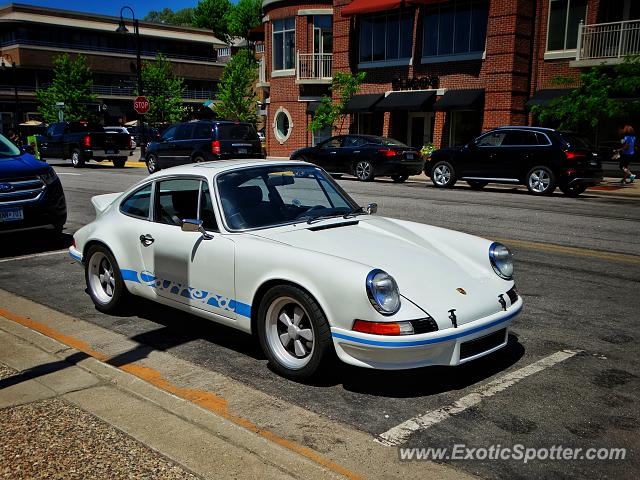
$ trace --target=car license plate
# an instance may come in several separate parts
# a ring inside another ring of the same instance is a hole
[[[0,209],[0,222],[5,222],[23,220],[24,216],[23,209],[19,207],[18,208]]]
[[[109,155],[110,154],[115,154],[119,152],[116,150],[105,150],[105,154]]]
[[[405,158],[408,160],[412,160],[414,159],[414,155],[412,154],[407,154]]]
[[[238,148],[237,151],[237,153],[242,154],[247,154],[248,152],[247,148]]]

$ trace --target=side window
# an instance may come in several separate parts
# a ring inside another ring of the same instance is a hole
[[[491,147],[498,146],[502,145],[506,135],[506,132],[500,131],[502,132],[492,132],[482,137],[477,140],[476,145],[480,147]]]
[[[180,124],[177,128],[174,140],[183,140],[190,139],[193,129],[193,124]]]
[[[214,231],[218,231],[218,228],[209,187],[207,181],[202,181],[202,190],[200,198],[200,220],[202,220],[205,230]]]
[[[147,185],[137,190],[123,201],[120,206],[120,211],[125,214],[131,216],[147,220],[149,217],[151,192],[152,184],[147,184]]]
[[[325,142],[321,145],[321,148],[325,149],[340,148],[342,144],[342,137],[334,137]]]
[[[538,142],[536,137],[535,132],[524,131],[520,130],[514,130],[508,132],[505,138],[502,143],[503,146],[537,146]]]
[[[537,143],[538,145],[545,146],[550,145],[550,142],[548,138],[545,134],[536,131],[535,136],[536,134]]]
[[[67,125],[64,123],[60,123],[55,125],[54,126],[54,135],[60,135],[64,134]]]
[[[212,125],[209,123],[195,123],[193,138],[196,139],[208,139],[212,138]]]
[[[200,180],[196,179],[173,179],[157,182],[156,186],[155,217],[155,222],[171,225],[181,226],[184,219],[196,219],[198,211],[198,201],[200,186]]]
[[[345,137],[345,140],[343,144],[344,147],[357,147],[361,146],[365,144],[365,140],[360,137],[347,136],[349,137]]]
[[[161,138],[164,141],[169,141],[174,139],[176,133],[177,127],[178,126],[172,126],[165,130]]]

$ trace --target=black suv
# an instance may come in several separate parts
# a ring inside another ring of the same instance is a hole
[[[431,178],[434,185],[440,188],[452,188],[458,179],[465,180],[474,189],[481,189],[489,183],[523,184],[534,195],[550,195],[558,186],[566,195],[576,196],[584,192],[588,186],[597,185],[602,179],[601,161],[594,147],[586,140],[578,135],[545,128],[508,126],[495,129],[482,135],[463,147],[445,148],[434,151],[430,156],[425,169],[425,174]]]
[[[167,128],[163,133],[159,141],[150,143],[145,156],[147,167],[150,173],[173,166],[191,163],[234,158],[264,158],[262,153],[261,144],[254,126],[250,124],[230,121],[203,120],[176,124]]]

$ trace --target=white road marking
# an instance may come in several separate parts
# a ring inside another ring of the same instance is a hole
[[[37,257],[48,256],[64,253],[69,253],[68,248],[63,250],[59,250],[55,251],[45,252],[34,254],[25,255],[13,257],[2,259],[0,259],[0,263],[2,263],[26,259]]]
[[[81,176],[84,175],[80,173],[62,172],[57,172],[57,175],[66,175],[77,176]]]
[[[545,357],[540,360],[496,379],[487,384],[482,390],[468,394],[456,401],[439,409],[427,413],[423,415],[414,417],[379,435],[375,441],[387,446],[395,446],[403,444],[411,434],[419,430],[425,430],[452,416],[480,403],[485,398],[490,397],[504,390],[529,376],[568,359],[582,351],[563,350]]]

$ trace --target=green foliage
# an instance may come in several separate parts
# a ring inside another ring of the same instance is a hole
[[[347,105],[364,80],[366,73],[360,72],[356,74],[337,72],[334,75],[330,89],[333,95],[333,99],[327,96],[323,96],[311,122],[308,126],[308,130],[315,132],[326,128],[337,129],[339,124],[343,124],[347,114],[345,112]]]
[[[150,103],[150,108],[148,112],[145,116],[145,120],[151,123],[161,124],[178,122],[184,117],[185,109],[182,103],[183,94],[184,90],[183,79],[174,75],[171,69],[171,63],[159,52],[153,62],[144,62],[142,69],[142,77],[144,93],[147,96]]]
[[[97,107],[89,105],[97,101],[97,97],[91,91],[93,83],[91,71],[88,66],[85,57],[81,55],[72,60],[67,53],[53,59],[53,83],[47,88],[36,91],[36,97],[38,104],[38,110],[46,123],[58,121],[58,110],[56,106],[56,102],[64,102],[65,106],[64,115],[65,120],[74,121],[85,119],[91,119],[97,115]]]
[[[436,149],[435,145],[433,143],[429,142],[420,149],[420,152],[423,157],[423,158],[427,159]]]
[[[143,19],[143,21],[172,25],[183,26],[193,26],[193,20],[194,8],[185,8],[174,12],[171,8],[165,8],[159,11],[151,10]]]
[[[207,29],[212,30],[215,36],[226,43],[228,43],[231,37],[229,29],[230,17],[233,7],[229,0],[201,0],[195,8],[193,14],[193,18],[194,26]]]
[[[584,128],[595,128],[601,119],[627,116],[640,111],[640,55],[626,57],[623,63],[610,68],[603,66],[593,67],[580,73],[580,86],[561,97],[554,99],[548,106],[540,105],[532,107],[533,114],[544,124],[557,124],[559,129],[579,131]],[[570,81],[565,77],[558,77],[553,81],[557,85],[566,85]]]
[[[262,21],[262,0],[241,0],[231,9],[229,16],[229,23],[228,27],[231,35],[236,37],[247,38],[250,30],[260,25]]]
[[[256,105],[257,97],[253,89],[254,84],[257,78],[257,63],[253,53],[249,50],[241,50],[233,56],[225,68],[219,85],[218,100],[214,107],[216,114],[221,118],[253,123],[257,123],[257,109]]]

